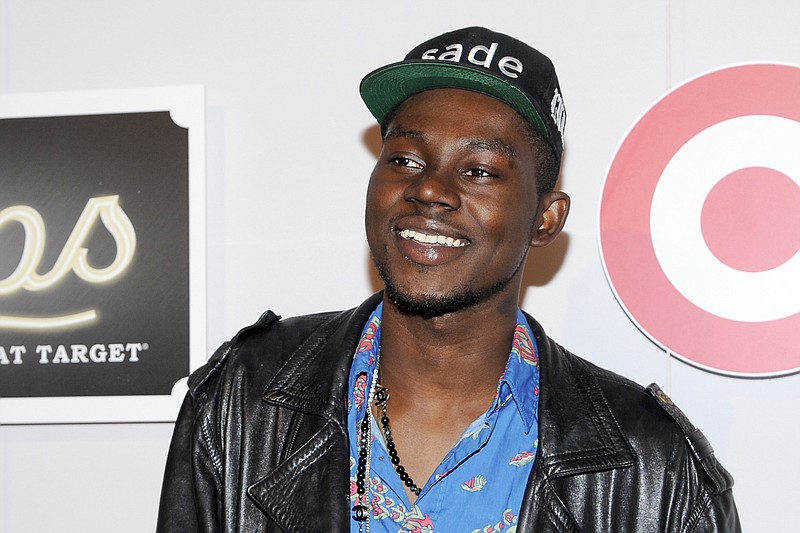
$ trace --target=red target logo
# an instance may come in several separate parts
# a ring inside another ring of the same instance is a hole
[[[599,218],[600,246],[606,274],[619,302],[638,327],[665,350],[690,363],[715,372],[743,376],[774,376],[800,371],[800,235],[800,67],[775,64],[752,64],[719,69],[677,87],[652,106],[633,127],[614,156],[603,188]]]

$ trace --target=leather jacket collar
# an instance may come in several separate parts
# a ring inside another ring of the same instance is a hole
[[[378,292],[351,313],[339,315],[323,328],[319,328],[288,360],[263,393],[262,398],[265,402],[300,412],[322,417],[329,422],[303,442],[299,442],[293,448],[303,453],[286,462],[264,479],[250,488],[249,492],[263,510],[273,517],[285,517],[289,530],[300,525],[301,517],[314,513],[316,502],[310,498],[293,498],[295,507],[289,512],[270,503],[277,501],[286,502],[285,493],[293,490],[304,481],[323,479],[332,463],[323,458],[334,451],[347,455],[346,413],[345,408],[349,368],[364,324],[382,297]],[[540,325],[531,317],[526,315],[534,333],[540,354],[541,378],[539,417],[539,444],[533,477],[552,478],[633,466],[637,457],[627,438],[615,420],[594,378],[580,365],[570,365],[570,361],[555,354],[560,348],[545,335]],[[528,504],[520,515],[520,532],[530,519],[526,514],[536,514],[536,483],[529,483],[525,498]],[[342,501],[343,516],[349,517],[348,501]],[[336,476],[345,480],[350,476],[346,470]],[[341,523],[342,532],[350,530],[346,523]],[[560,401],[569,396],[570,402]]]

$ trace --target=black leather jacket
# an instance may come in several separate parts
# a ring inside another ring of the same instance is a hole
[[[190,376],[188,393],[178,419],[168,457],[157,531],[350,532],[349,453],[346,419],[347,378],[361,330],[380,299],[379,293],[354,310],[281,320],[270,311],[222,346],[205,366]],[[646,389],[574,356],[548,338],[534,320],[528,316],[540,353],[539,446],[519,517],[517,533],[580,532],[738,532],[740,527],[731,489],[732,479],[716,460],[707,441],[655,385]]]

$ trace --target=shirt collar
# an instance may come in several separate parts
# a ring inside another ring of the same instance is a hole
[[[358,412],[358,417],[362,416],[365,410],[364,405],[368,391],[371,385],[372,375],[378,360],[380,344],[382,301],[371,314],[364,327],[354,357],[349,378],[348,410],[355,406]]]
[[[537,415],[539,387],[539,364],[538,351],[527,320],[521,310],[518,310],[515,330],[508,362],[505,370],[498,383],[497,394],[494,405],[490,412],[503,408],[512,402],[516,407],[525,427],[526,432],[530,431]],[[355,405],[360,417],[364,410],[364,405],[371,383],[373,372],[379,356],[381,327],[382,303],[380,303],[365,324],[354,359],[349,378],[349,394],[348,410]]]
[[[529,432],[537,416],[540,383],[538,350],[528,322],[521,310],[518,310],[516,325],[510,354],[506,369],[498,384],[497,404],[498,408],[507,405],[512,398],[525,427],[525,431]]]

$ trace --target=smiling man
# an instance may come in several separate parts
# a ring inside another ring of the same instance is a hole
[[[439,36],[413,49],[403,61],[377,69],[362,80],[361,95],[382,128],[383,146],[369,183],[365,220],[368,243],[386,289],[353,310],[283,320],[270,312],[220,348],[208,364],[190,378],[190,390],[177,423],[166,470],[158,531],[417,532],[739,532],[730,475],[718,464],[706,439],[655,385],[644,388],[576,357],[548,338],[539,324],[518,308],[524,266],[530,248],[548,245],[561,231],[569,209],[569,196],[554,189],[560,167],[566,111],[551,60],[524,43],[484,28],[467,28]]]

